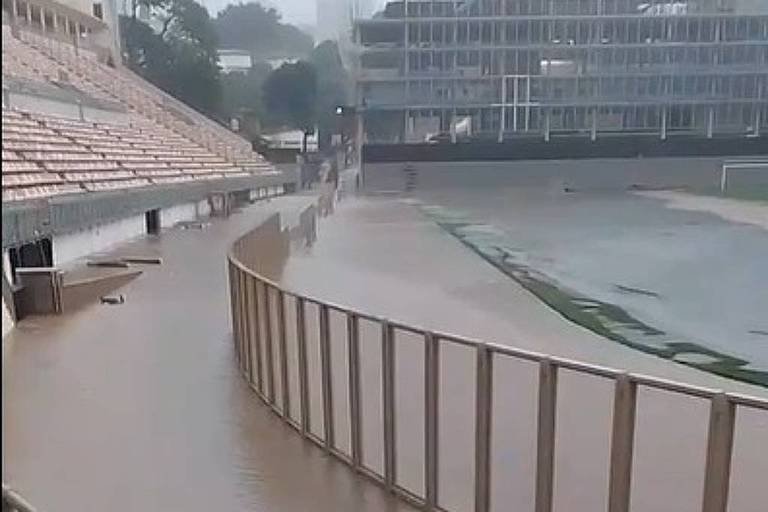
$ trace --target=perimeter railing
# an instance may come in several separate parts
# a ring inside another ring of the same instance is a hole
[[[19,494],[4,483],[2,485],[2,512],[35,512],[35,509]]]
[[[506,389],[495,389],[497,367],[510,359],[537,367],[534,407],[535,435],[533,508],[537,512],[553,511],[558,394],[564,391],[558,380],[564,372],[608,381],[611,387],[612,410],[608,412],[607,504],[600,508],[612,512],[630,511],[639,390],[650,389],[706,401],[708,412],[701,504],[702,512],[724,512],[728,509],[731,467],[737,411],[750,408],[760,416],[760,425],[767,425],[768,400],[709,389],[608,368],[415,327],[288,290],[252,270],[242,261],[256,261],[259,255],[240,253],[255,250],[247,235],[234,245],[228,259],[235,352],[240,369],[258,397],[290,426],[340,460],[415,506],[428,510],[444,510],[439,485],[440,458],[447,452],[440,442],[442,429],[449,427],[439,409],[455,399],[454,388],[443,395],[441,369],[445,362],[440,353],[459,347],[469,351],[474,370],[469,372],[475,407],[462,413],[472,422],[473,498],[468,507],[480,512],[491,509],[493,404],[504,398]],[[419,356],[415,358],[422,369],[420,379],[405,381],[396,364],[396,338],[406,336],[416,340]],[[405,418],[418,424],[420,457],[399,451],[396,430]],[[423,482],[408,489],[399,478],[403,457],[423,465]],[[377,468],[365,461],[364,440],[380,434],[383,438],[383,464]],[[404,411],[396,390],[422,403],[415,415],[413,406]],[[364,411],[367,400],[380,404],[381,416],[372,418]],[[361,324],[366,323],[366,333],[377,332],[375,339],[361,340]],[[349,437],[348,447],[338,434],[341,418],[339,411],[343,411],[344,437]],[[375,372],[362,355],[375,361]],[[748,450],[767,450],[766,446],[752,446]],[[371,387],[371,377],[380,381]]]

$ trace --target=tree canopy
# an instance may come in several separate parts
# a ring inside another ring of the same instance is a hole
[[[133,16],[121,16],[120,22],[126,65],[159,87],[204,112],[211,114],[217,112],[221,91],[217,52],[217,37],[215,29],[206,9],[193,0],[137,0],[132,4]],[[135,13],[141,5],[150,10],[150,16],[162,26],[157,32],[146,23],[136,18]]]
[[[293,25],[281,23],[281,14],[273,8],[263,6],[259,3],[252,2],[229,5],[216,16],[215,25],[218,34],[221,47],[241,49],[250,52],[254,60],[276,57],[299,57],[306,56],[313,48],[313,38]]]
[[[331,135],[337,131],[337,116],[335,111],[337,106],[347,105],[349,101],[350,79],[342,63],[337,43],[329,40],[321,43],[312,51],[309,60],[317,71],[318,80],[317,109],[318,126],[319,134],[318,140],[320,147],[324,149],[330,145]]]
[[[258,117],[262,117],[264,112],[262,105],[262,89],[265,82],[272,71],[271,66],[265,62],[257,62],[246,72],[232,72],[222,75],[221,79],[222,85],[222,91],[221,112],[228,117],[233,117],[245,113]]]
[[[271,73],[264,84],[263,91],[264,105],[267,112],[267,117],[273,126],[286,126],[290,128],[303,130],[305,137],[305,147],[306,145],[306,135],[314,132],[317,116],[317,74],[312,64],[302,61],[294,63],[286,63]]]

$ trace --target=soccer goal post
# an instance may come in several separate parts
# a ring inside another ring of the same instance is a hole
[[[751,175],[754,173],[762,173],[765,177],[762,181],[759,177],[756,182],[763,183],[768,183],[768,158],[760,159],[747,160],[727,161],[722,164],[720,180],[720,190],[721,194],[725,195],[734,180],[740,180],[742,176]],[[753,179],[747,178],[746,182],[749,183]]]

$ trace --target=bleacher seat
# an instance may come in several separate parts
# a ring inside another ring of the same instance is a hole
[[[83,193],[186,182],[203,179],[220,179],[275,172],[262,156],[252,151],[249,142],[123,68],[114,68],[100,62],[95,53],[80,48],[76,53],[73,46],[27,30],[20,30],[18,38],[3,24],[2,76],[12,76],[64,85],[96,98],[116,100],[128,108],[127,122],[95,122],[51,116],[2,108],[2,168],[3,202],[45,198],[64,194]]]
[[[218,179],[247,176],[252,174],[203,148],[194,145],[191,151],[177,148],[175,136],[168,137],[166,128],[137,121],[128,125],[116,125],[66,119],[3,108],[3,147],[2,160],[4,201],[37,199],[63,194],[94,192],[149,186],[156,184],[182,183],[200,179]],[[148,145],[141,144],[143,140],[153,141]]]
[[[116,69],[98,61],[94,54],[81,50],[76,54],[72,46],[65,42],[56,41],[30,31],[20,31],[20,41],[5,33],[2,40],[12,39],[10,53],[29,52],[37,66],[47,75],[60,75],[60,71],[68,76],[72,85],[93,95],[119,101],[135,112],[145,117],[185,138],[203,146],[234,163],[259,170],[268,170],[269,166],[261,155],[253,151],[249,142],[186,105],[124,68]]]

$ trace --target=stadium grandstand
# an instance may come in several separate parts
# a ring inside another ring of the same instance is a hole
[[[229,209],[230,203],[283,193],[295,184],[294,173],[278,171],[253,149],[250,142],[156,87],[122,66],[116,27],[117,19],[109,3],[4,0],[2,16],[2,116],[3,288],[4,320],[11,316],[13,296],[22,286],[15,277],[17,267],[57,268],[113,244],[157,228]]]

